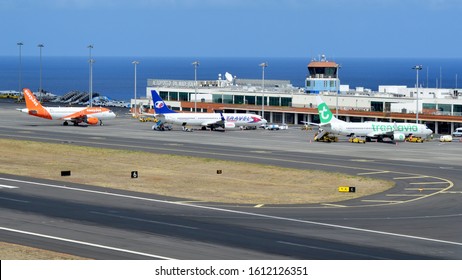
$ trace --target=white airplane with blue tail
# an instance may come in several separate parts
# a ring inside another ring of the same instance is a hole
[[[208,128],[214,130],[217,128],[221,128],[225,129],[241,127],[257,127],[268,122],[259,115],[246,113],[181,113],[171,110],[160,96],[154,89],[151,92],[154,105],[155,117],[163,124],[173,124],[180,125],[184,127],[189,126],[199,126],[204,130]]]

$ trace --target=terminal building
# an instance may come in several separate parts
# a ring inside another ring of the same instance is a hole
[[[339,64],[329,61],[323,56],[319,61],[312,60],[309,64],[304,88],[294,87],[288,80],[238,79],[227,73],[223,76],[219,74],[216,80],[181,80],[147,79],[146,98],[136,99],[137,107],[152,111],[151,90],[156,90],[160,95],[173,110],[188,112],[230,112],[243,113],[250,112],[264,115],[268,122],[291,124],[300,124],[304,121],[313,122],[319,122],[316,106],[316,95],[322,95],[324,101],[340,119],[353,122],[373,121],[414,122],[424,123],[437,134],[450,134],[457,128],[462,126],[462,99],[459,94],[460,89],[426,88],[410,88],[398,85],[387,85],[379,86],[377,93],[363,88],[349,89],[349,85],[341,85],[338,75]],[[133,98],[130,104],[135,104]]]

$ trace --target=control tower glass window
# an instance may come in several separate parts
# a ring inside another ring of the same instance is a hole
[[[312,78],[336,78],[337,72],[337,68],[333,67],[309,67],[309,71],[311,79]]]

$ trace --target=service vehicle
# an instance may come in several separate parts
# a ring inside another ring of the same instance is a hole
[[[287,130],[288,129],[288,125],[283,123],[284,124],[279,125],[279,129],[282,130]]]
[[[354,143],[361,143],[365,144],[366,142],[366,140],[362,138],[356,137],[351,137],[350,139],[349,137],[349,142]]]
[[[452,142],[453,139],[451,135],[441,135],[439,141],[442,142]]]
[[[462,137],[462,127],[458,127],[460,128],[456,128],[452,134],[453,137]]]
[[[270,130],[279,130],[280,128],[278,124],[271,123],[267,125],[266,125],[265,129]]]
[[[422,143],[424,142],[424,138],[420,137],[408,136],[410,137],[406,137],[405,141],[408,142],[418,143]]]
[[[315,141],[320,142],[338,142],[338,137],[331,134],[327,133],[322,134],[321,137],[318,137],[318,133],[316,133],[314,139]]]

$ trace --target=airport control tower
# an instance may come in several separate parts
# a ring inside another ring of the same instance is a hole
[[[340,86],[340,81],[338,78],[338,71],[339,65],[332,61],[328,61],[323,54],[319,60],[312,60],[308,65],[308,74],[306,78],[305,87],[305,92],[312,94],[318,94],[321,92],[339,92]]]

